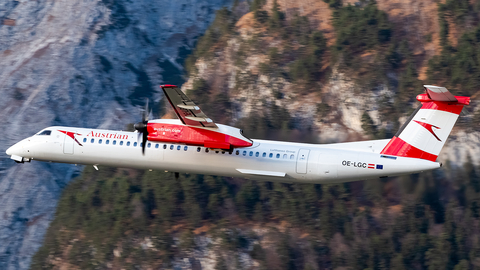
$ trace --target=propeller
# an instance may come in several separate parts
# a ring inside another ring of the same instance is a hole
[[[138,131],[139,135],[142,134],[142,153],[144,156],[145,152],[146,143],[148,139],[148,132],[147,128],[148,124],[148,97],[146,100],[145,108],[142,115],[142,121],[134,125],[134,128]]]

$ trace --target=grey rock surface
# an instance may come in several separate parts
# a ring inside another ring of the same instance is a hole
[[[82,126],[81,127],[122,129],[126,124],[140,120],[140,109],[146,97],[158,101],[161,97],[156,86],[163,83],[179,83],[183,81],[181,61],[191,49],[197,37],[201,35],[214,18],[215,10],[232,2],[228,0],[158,0],[154,1],[100,0],[6,0],[0,2],[0,124],[2,128],[0,139],[0,269],[28,269],[32,256],[41,245],[44,234],[54,214],[56,205],[63,187],[82,169],[71,165],[53,164],[34,162],[27,164],[17,165],[6,156],[5,151],[10,145],[50,125]],[[5,25],[6,20],[13,21],[15,25]]]

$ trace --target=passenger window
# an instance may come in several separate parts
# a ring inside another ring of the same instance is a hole
[[[207,148],[205,148],[205,152],[208,153],[209,151],[209,149]]]
[[[262,157],[266,157],[266,153],[264,152],[262,155]]]
[[[91,143],[94,143],[95,139],[91,139]]]
[[[140,147],[143,147],[143,143],[140,143]]]
[[[188,150],[188,146],[184,146],[184,151],[187,151]]]
[[[133,146],[135,147],[139,144],[137,142],[134,142]]]
[[[249,154],[249,156],[253,156],[253,151],[250,151]]]
[[[284,154],[283,157],[283,159],[287,159],[287,154]]]
[[[147,146],[149,148],[151,148],[151,143],[148,143]]]
[[[85,144],[87,140],[87,138],[84,138],[83,141]]]
[[[174,149],[174,145],[171,145],[170,148],[172,151]]]
[[[270,153],[269,156],[269,158],[272,158],[273,157],[273,153]]]
[[[294,159],[294,155],[292,154],[290,157],[291,161],[292,160]]]
[[[201,147],[197,147],[197,152],[200,152],[201,151]]]
[[[222,151],[222,154],[225,154],[225,151]]]
[[[259,152],[256,152],[255,155],[257,157],[259,157]]]
[[[109,140],[106,140],[106,144],[109,144]]]
[[[246,156],[247,152],[248,151],[243,151],[243,156]]]
[[[276,157],[277,159],[280,158],[280,154],[276,154]]]
[[[128,141],[126,145],[126,146],[130,146],[130,142]]]
[[[155,147],[157,150],[159,148],[159,144],[156,144]]]
[[[218,154],[220,152],[218,151],[214,151]]]
[[[102,139],[99,139],[99,144],[103,143],[102,142]]]
[[[236,154],[237,155],[239,155],[239,151],[237,149]]]
[[[120,141],[119,145],[120,143],[120,146],[122,146],[124,142],[122,141]]]
[[[181,146],[179,144],[177,147],[177,150],[180,150],[181,148]]]
[[[116,145],[116,140],[115,140],[111,143],[114,145]]]
[[[163,149],[167,149],[167,145],[165,143],[163,146]]]

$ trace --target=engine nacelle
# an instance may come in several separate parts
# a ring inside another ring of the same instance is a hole
[[[194,127],[181,124],[171,123],[165,122],[161,120],[154,121],[150,121],[147,126],[148,134],[148,141],[154,141],[176,143],[183,143],[189,145],[202,146],[210,148],[229,150],[234,148],[251,146],[253,142],[242,134],[240,129],[228,126],[217,124],[219,128],[208,128]]]

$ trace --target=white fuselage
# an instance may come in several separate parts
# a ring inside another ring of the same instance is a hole
[[[327,183],[342,182],[415,173],[440,167],[439,163],[421,159],[389,156],[384,156],[379,153],[389,140],[384,140],[322,145],[259,140],[253,140],[253,146],[235,149],[231,152],[181,144],[154,142],[148,141],[144,156],[140,145],[141,139],[137,132],[130,132],[64,127],[51,127],[44,130],[52,131],[50,135],[35,135],[21,141],[7,150],[7,154],[17,161],[27,161],[34,160],[89,165],[123,167],[226,176],[260,180],[288,182]]]

